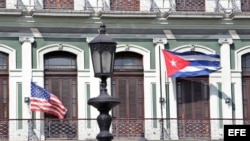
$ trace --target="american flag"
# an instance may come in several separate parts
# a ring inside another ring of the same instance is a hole
[[[31,111],[35,111],[47,113],[52,114],[56,116],[60,119],[63,119],[65,114],[66,114],[67,110],[62,103],[58,98],[58,97],[54,95],[47,90],[39,86],[33,82],[31,82],[31,90],[30,107]]]

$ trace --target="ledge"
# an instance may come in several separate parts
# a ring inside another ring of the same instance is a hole
[[[198,19],[200,18],[205,19],[203,18],[208,19],[220,19],[224,18],[225,15],[224,12],[167,12],[169,13],[165,13],[165,17],[170,18],[190,18],[190,19],[194,18]]]
[[[230,14],[230,18],[235,19],[250,19],[250,12],[235,12]]]
[[[3,16],[21,16],[22,14],[22,10],[20,9],[0,9],[0,15]]]
[[[102,18],[155,18],[157,17],[157,13],[155,12],[149,12],[133,11],[100,11],[99,16]]]
[[[35,10],[31,11],[32,16],[44,16],[59,17],[89,17],[93,14],[92,13],[91,11],[78,10],[80,11],[72,10],[51,10],[45,9],[47,10]]]

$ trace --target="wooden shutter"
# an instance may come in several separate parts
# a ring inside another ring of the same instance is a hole
[[[66,118],[77,118],[77,89],[76,78],[74,77],[67,77],[63,76],[59,77],[52,77],[48,76],[50,77],[46,77],[45,84],[47,90],[48,88],[48,90],[59,98],[67,109],[68,109],[66,116]],[[49,117],[51,117],[50,115]],[[54,117],[53,115],[52,117]]]
[[[178,79],[177,84],[177,95],[178,113],[178,117],[181,118],[190,119],[194,119],[209,118],[209,98],[208,85],[207,78],[194,78],[192,79]]]
[[[8,84],[8,78],[6,77],[1,77],[0,80],[0,119],[8,119],[9,115],[9,107],[8,103],[9,99],[8,88],[9,87]]]

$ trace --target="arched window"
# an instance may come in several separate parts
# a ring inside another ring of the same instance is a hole
[[[144,130],[144,123],[138,120],[139,119],[143,120],[144,116],[144,79],[143,74],[144,76],[143,65],[143,56],[140,54],[132,52],[120,52],[116,54],[115,59],[114,74],[111,79],[112,87],[111,93],[114,97],[118,97],[122,103],[113,109],[113,117],[118,118],[116,119],[123,118],[128,118],[129,122],[122,120],[118,120],[117,125],[113,127],[116,128],[112,130],[115,131],[121,136],[128,134],[132,137],[136,137],[140,135]],[[137,129],[132,134],[130,131],[130,129]]]
[[[246,53],[248,54],[244,54],[242,57],[242,69],[243,75],[247,75],[250,76],[250,53]]]
[[[117,53],[115,57],[115,63],[114,68],[117,69],[143,69],[142,56],[135,53],[129,52],[120,52],[122,53]]]
[[[8,70],[8,55],[4,53],[0,52],[0,70]]]
[[[249,120],[248,120],[250,117],[250,107],[249,109],[250,103],[250,76],[249,78],[250,74],[250,53],[249,53],[242,55],[242,63],[241,61],[242,65],[242,85],[243,99],[244,103],[243,101],[243,118],[245,119],[244,122],[245,124],[249,124]]]
[[[77,69],[76,55],[74,55],[70,53],[61,51],[56,51],[58,52],[53,52],[46,54],[44,58],[45,58],[45,61],[44,66],[46,70],[50,70],[63,69],[75,69],[73,70]]]
[[[9,86],[8,69],[8,54],[1,52],[0,53],[0,119],[4,121],[1,122],[0,128],[1,132],[0,131],[0,136],[6,138],[4,137],[8,137],[8,125],[9,127],[7,120],[9,119]],[[7,121],[5,122],[4,120],[5,120]]]
[[[73,53],[62,51],[54,51],[44,55],[44,66],[45,70],[44,71],[45,75],[44,76],[44,85],[47,90],[57,96],[63,104],[67,108],[67,112],[64,118],[67,119],[78,119],[78,108],[77,83],[77,56]],[[60,138],[64,137],[72,139],[76,139],[77,137],[78,127],[77,120],[71,121],[73,122],[68,122],[68,120],[63,120],[65,121],[52,122],[48,124],[45,124],[46,134],[46,139],[53,138]],[[49,114],[45,114],[43,118],[58,118],[53,115]],[[66,128],[63,129],[58,125],[62,125]]]

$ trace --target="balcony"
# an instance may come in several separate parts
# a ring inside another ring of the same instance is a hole
[[[140,137],[141,133],[145,133],[147,139],[157,140],[161,138],[165,140],[192,140],[196,141],[201,140],[223,140],[223,131],[224,125],[232,124],[248,124],[250,120],[236,119],[194,119],[190,120],[184,119],[169,119],[145,118],[143,119],[113,119],[111,127],[111,131],[114,136],[114,140],[119,140],[136,141]],[[99,131],[96,121],[96,119],[66,119],[62,120],[48,119],[12,119],[8,120],[0,120],[0,140],[9,141],[18,139],[29,140],[40,140],[41,135],[44,135],[45,140],[94,140],[96,135]]]

